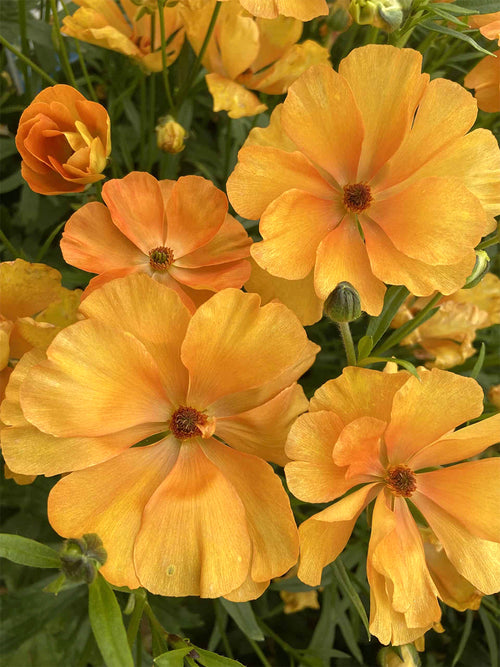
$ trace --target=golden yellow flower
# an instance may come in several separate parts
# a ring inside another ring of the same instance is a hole
[[[493,405],[499,410],[500,410],[500,383],[499,385],[495,385],[490,388],[488,392],[488,398]]]
[[[261,18],[272,19],[281,16],[296,18],[302,21],[308,21],[319,16],[328,14],[328,8],[326,0],[239,0],[242,7],[253,15]],[[228,0],[220,0],[224,2]]]

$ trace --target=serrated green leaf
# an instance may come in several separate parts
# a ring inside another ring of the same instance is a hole
[[[491,52],[481,46],[472,38],[468,34],[454,30],[454,29],[436,23],[430,20],[426,20],[419,24],[421,26],[429,30],[440,33],[452,36],[466,42],[478,51],[487,55],[491,55]]]
[[[256,621],[250,602],[244,602],[238,603],[229,601],[223,598],[220,598],[220,602],[227,612],[235,622],[243,633],[250,638],[257,641],[264,641],[264,636]]]
[[[237,661],[206,650],[201,649],[197,647],[194,647],[196,651],[200,657],[195,660],[205,667],[243,667],[242,663]]]
[[[59,568],[61,564],[59,553],[48,546],[27,538],[18,535],[8,534],[0,534],[0,556],[16,563],[30,567],[47,568]]]
[[[121,611],[113,591],[101,574],[97,573],[95,579],[89,586],[89,617],[93,633],[102,656],[107,667],[134,667],[134,662],[129,647]]]
[[[154,660],[154,664],[160,667],[183,667],[184,663],[184,658],[187,654],[191,652],[192,648],[188,646],[186,647],[169,651],[158,656]]]

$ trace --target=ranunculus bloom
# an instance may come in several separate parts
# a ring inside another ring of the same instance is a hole
[[[73,0],[79,7],[74,14],[63,19],[62,33],[77,39],[118,52],[130,57],[147,70],[157,72],[162,71],[161,35],[158,12],[140,14],[140,8],[130,0],[120,0],[120,4],[112,0]],[[168,65],[175,61],[179,54],[184,41],[184,31],[178,7],[164,7],[165,36],[167,41],[166,52]],[[155,44],[151,44],[151,20],[155,21]],[[125,14],[120,10],[122,6]]]
[[[500,11],[494,13],[473,15],[468,17],[468,23],[471,28],[477,28],[484,37],[491,40],[498,40],[498,44],[500,45]]]
[[[16,146],[23,160],[21,167],[22,175],[32,190],[41,194],[57,194],[83,191],[87,185],[103,179],[102,171],[105,169],[111,149],[110,132],[110,121],[106,110],[102,105],[88,100],[71,86],[60,84],[41,90],[21,116],[16,137]]]
[[[488,392],[488,398],[493,405],[499,410],[500,410],[500,384],[490,387],[490,388]]]
[[[418,346],[414,352],[417,359],[428,360],[425,365],[430,368],[434,367],[445,369],[461,364],[476,353],[476,349],[472,344],[475,338],[477,330],[500,323],[500,278],[489,272],[474,288],[462,289],[442,299],[439,304],[441,308],[434,316],[401,341],[401,345]],[[399,310],[391,325],[395,328],[412,319],[428,303],[428,299],[409,297],[408,301]]]
[[[491,56],[484,57],[466,76],[464,82],[465,86],[474,90],[478,106],[481,110],[492,113],[500,111],[500,49]]]
[[[284,442],[291,423],[308,405],[297,379],[312,364],[319,347],[310,342],[295,315],[280,303],[260,307],[260,298],[231,288],[216,294],[191,315],[176,293],[144,275],[133,275],[106,284],[83,300],[81,310],[88,319],[72,325],[59,334],[48,349],[46,362],[32,352],[25,356],[12,375],[2,409],[2,420],[9,425],[1,434],[8,466],[20,473],[53,475],[70,472],[54,486],[49,496],[48,515],[52,526],[61,536],[78,537],[85,533],[98,533],[109,555],[101,571],[112,584],[145,588],[159,595],[217,597],[245,600],[259,596],[272,578],[283,574],[295,564],[298,553],[297,531],[285,489],[267,461],[285,464]]]
[[[323,567],[335,559],[343,550],[362,511],[375,498],[367,563],[371,597],[370,630],[382,643],[398,645],[412,642],[440,621],[441,611],[437,598],[443,596],[430,573],[421,536],[409,507],[415,506],[428,524],[457,572],[482,594],[496,593],[500,588],[500,487],[498,483],[500,459],[490,458],[441,467],[476,455],[500,439],[500,414],[455,431],[457,426],[480,415],[483,409],[483,391],[474,380],[436,369],[420,371],[420,380],[404,372],[390,374],[349,366],[340,377],[323,385],[311,400],[310,412],[299,417],[290,430],[285,452],[293,460],[285,469],[290,491],[302,501],[323,503],[342,498],[306,521],[299,528],[301,547],[298,577],[311,586],[319,585]]]
[[[326,65],[313,66],[290,87],[285,103],[274,112],[269,128],[256,130],[239,153],[239,162],[228,182],[228,195],[237,212],[251,219],[259,219],[263,241],[252,246],[252,255],[260,266],[276,276],[290,280],[304,279],[314,270],[315,293],[324,300],[340,281],[348,281],[359,291],[363,309],[372,315],[381,312],[386,284],[405,284],[414,295],[427,296],[438,290],[447,295],[461,287],[472,270],[476,258],[474,248],[482,236],[495,228],[494,215],[500,213],[500,151],[492,132],[482,129],[467,134],[478,114],[474,98],[458,84],[421,73],[421,55],[415,51],[383,45],[370,45],[353,50],[340,64],[339,74]]]
[[[314,18],[328,14],[328,8],[326,0],[239,0],[242,7],[255,16],[267,19],[272,19],[278,17],[279,15],[296,18],[302,21],[308,21]]]
[[[191,311],[214,292],[229,287],[241,287],[250,274],[250,266],[247,259],[251,242],[243,226],[227,213],[228,205],[226,196],[209,181],[199,176],[183,176],[177,181],[166,180],[158,181],[146,172],[132,172],[122,179],[109,180],[103,187],[102,196],[107,206],[97,202],[88,203],[71,216],[65,227],[61,243],[64,258],[69,264],[99,275],[91,280],[84,297],[97,287],[112,279],[136,272],[145,272],[161,283],[175,289]]]
[[[285,93],[290,84],[312,65],[327,61],[330,53],[311,39],[297,45],[302,33],[302,23],[296,19],[281,17],[274,20],[256,19],[248,15],[237,0],[231,0],[222,6],[210,41],[202,62],[209,72],[206,76],[207,85],[213,97],[215,111],[226,110],[231,118],[258,114],[267,108],[250,89],[273,95]],[[215,5],[215,0],[211,1],[200,9],[184,9],[184,17],[188,39],[197,54],[202,47]]]

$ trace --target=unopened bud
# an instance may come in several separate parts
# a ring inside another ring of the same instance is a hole
[[[483,250],[476,250],[476,261],[473,269],[471,275],[467,279],[464,286],[464,289],[468,289],[474,287],[481,281],[484,276],[488,271],[490,264],[490,259],[487,253]]]
[[[168,153],[175,154],[181,152],[185,147],[184,141],[186,137],[186,130],[170,115],[159,119],[160,121],[156,127],[158,148],[163,151]]]
[[[359,318],[361,314],[361,306],[359,294],[355,288],[348,282],[345,281],[338,284],[331,294],[327,298],[324,304],[324,312],[327,317],[333,321],[338,323],[345,322],[351,322]]]
[[[391,32],[398,29],[402,25],[404,16],[402,4],[400,0],[351,0],[349,7],[349,11],[354,21],[359,24],[364,25],[370,25],[382,29],[387,32]]]
[[[90,584],[93,581],[100,566],[106,562],[107,554],[103,547],[101,539],[95,534],[85,534],[82,538],[66,540],[61,554],[61,570],[67,578],[73,581],[83,581]]]
[[[378,655],[378,664],[382,667],[421,667],[421,662],[414,645],[409,644],[397,647],[383,648]]]

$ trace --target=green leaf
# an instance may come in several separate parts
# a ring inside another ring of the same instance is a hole
[[[358,345],[358,361],[368,356],[373,348],[374,343],[373,336],[365,335],[359,340]]]
[[[385,295],[383,308],[381,314],[376,317],[371,317],[366,332],[366,336],[371,336],[373,339],[373,345],[376,345],[380,339],[388,329],[393,319],[400,307],[409,295],[408,289],[403,286],[391,286],[387,291]]]
[[[420,377],[416,368],[411,362],[394,357],[368,357],[363,360],[363,366],[368,365],[374,363],[383,363],[394,362],[403,368],[408,371],[415,377],[420,381]]]
[[[420,23],[421,26],[429,30],[440,33],[452,36],[456,38],[466,42],[478,51],[479,51],[487,55],[491,55],[491,52],[486,49],[482,47],[473,39],[468,35],[462,32],[457,31],[446,26],[441,25],[429,20],[427,20]]]
[[[471,377],[476,380],[478,376],[482,369],[485,357],[486,347],[484,342],[482,342],[479,354],[471,373]]]
[[[335,576],[343,591],[350,600],[358,613],[361,620],[366,630],[369,640],[370,638],[369,624],[364,606],[358,594],[353,585],[346,569],[340,558],[337,558],[330,566]]]
[[[183,667],[184,663],[184,658],[187,654],[191,652],[192,648],[193,647],[187,646],[186,647],[169,651],[158,656],[154,660],[154,664],[160,667]]]
[[[246,636],[257,641],[264,641],[264,636],[256,621],[250,602],[235,603],[220,597],[220,602],[227,612]]]
[[[48,568],[59,568],[61,564],[60,556],[57,551],[45,545],[35,541],[18,535],[8,534],[0,534],[0,557],[3,557],[13,562],[31,567]]]
[[[471,610],[467,610],[466,613],[465,623],[463,629],[461,638],[455,654],[453,659],[451,667],[455,667],[459,661],[466,646],[471,632],[474,614]]]
[[[435,9],[448,12],[460,16],[469,15],[477,13],[477,10],[468,8],[464,6],[453,3],[433,3],[432,6],[428,6],[428,9],[433,10]]]
[[[113,591],[101,574],[97,573],[95,579],[89,586],[89,617],[93,633],[105,663],[107,667],[134,667],[134,662],[130,650],[120,608]]]
[[[308,647],[308,653],[312,653],[312,656],[306,656],[314,659],[308,663],[311,665],[315,664],[319,658],[321,665],[330,665],[329,655],[335,638],[335,632],[337,621],[337,616],[335,610],[334,601],[336,592],[336,588],[334,584],[330,584],[324,588],[322,595],[321,612],[320,617],[316,625],[312,638]],[[303,663],[307,662],[304,658]],[[315,655],[317,657],[314,661]]]
[[[359,664],[363,665],[363,657],[357,642],[354,631],[346,613],[341,610],[337,610],[337,619],[341,632],[348,647],[352,654]]]
[[[487,612],[483,608],[479,608],[478,612],[484,628],[490,656],[490,663],[491,667],[498,667],[498,654],[497,633],[493,628]]]
[[[5,194],[14,190],[21,186],[24,182],[20,169],[4,179],[0,181],[0,194]]]
[[[197,647],[194,647],[196,651],[200,657],[195,660],[205,667],[243,667],[242,663],[237,661],[206,650],[201,649]]]
[[[498,11],[498,0],[460,0],[460,6],[465,8],[472,9],[481,14],[493,13]]]

